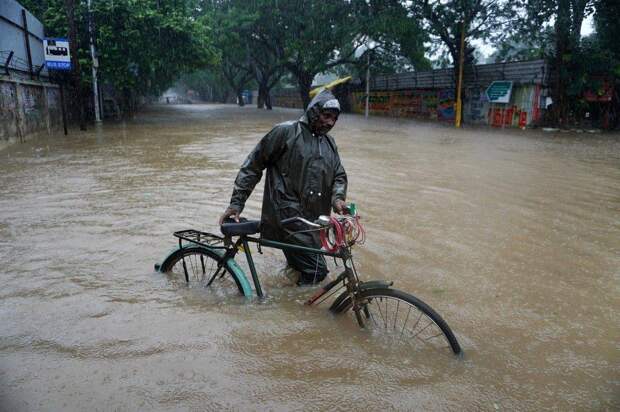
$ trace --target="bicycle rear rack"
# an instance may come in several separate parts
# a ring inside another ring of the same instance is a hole
[[[224,242],[225,238],[208,232],[203,232],[191,229],[174,232],[173,235],[179,239],[179,246],[182,247],[182,240],[201,246],[210,248],[225,249]]]

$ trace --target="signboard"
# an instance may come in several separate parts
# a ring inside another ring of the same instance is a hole
[[[586,101],[591,102],[611,102],[613,97],[613,83],[606,79],[599,77],[594,79],[599,83],[599,87],[595,89],[589,89],[585,90],[583,94]]]
[[[69,42],[63,38],[46,38],[44,41],[44,50],[46,66],[50,70],[71,70],[71,61],[69,49]]]
[[[486,90],[486,94],[489,102],[494,103],[509,103],[510,100],[513,83],[512,81],[493,81],[490,86]]]

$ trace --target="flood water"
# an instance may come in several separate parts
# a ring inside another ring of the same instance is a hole
[[[192,227],[217,233],[216,220],[228,203],[237,169],[258,139],[276,123],[299,117],[300,111],[280,109],[268,113],[252,107],[193,105],[153,107],[128,122],[26,142],[0,151],[0,411],[151,410],[619,410],[620,399],[620,136],[469,128],[462,131],[428,122],[343,115],[333,131],[349,180],[349,200],[357,202],[367,233],[367,243],[355,250],[358,268],[366,279],[387,279],[430,304],[448,321],[464,348],[465,357],[417,355],[370,341],[346,318],[334,318],[323,308],[308,308],[301,303],[312,291],[286,286],[280,270],[284,264],[278,250],[255,256],[268,297],[264,300],[214,299],[199,289],[188,289],[152,269],[176,244],[171,232]],[[262,182],[247,203],[245,217],[260,216]]]

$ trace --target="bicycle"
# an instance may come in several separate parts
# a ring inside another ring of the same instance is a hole
[[[456,355],[462,354],[462,349],[453,332],[443,318],[427,304],[413,295],[393,288],[393,282],[382,280],[360,281],[351,250],[356,242],[355,225],[352,220],[360,221],[353,207],[352,215],[321,216],[314,223],[298,216],[283,220],[281,224],[286,225],[298,221],[314,230],[320,231],[324,247],[320,249],[254,237],[260,231],[260,221],[241,219],[239,223],[229,220],[220,226],[223,236],[191,229],[174,232],[174,236],[178,239],[178,248],[172,251],[155,270],[181,277],[187,283],[197,282],[212,291],[217,289],[249,297],[256,295],[261,299],[264,295],[250,250],[250,243],[256,243],[260,254],[263,247],[294,251],[310,252],[342,260],[344,271],[335,278],[319,288],[305,303],[309,305],[317,305],[336,295],[329,308],[330,312],[337,315],[351,311],[360,327],[391,339],[403,342],[428,345],[442,350],[446,349]],[[244,252],[254,286],[253,290],[245,273],[234,259],[240,251]]]

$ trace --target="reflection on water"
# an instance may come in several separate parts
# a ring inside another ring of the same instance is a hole
[[[617,135],[581,135],[491,130],[461,130],[413,121],[343,115],[333,132],[350,179],[350,199],[358,203],[369,238],[357,252],[357,265],[366,278],[388,279],[434,306],[452,326],[467,353],[463,360],[402,351],[371,340],[347,318],[334,318],[323,309],[302,306],[310,290],[287,287],[279,272],[283,264],[278,250],[255,256],[268,296],[266,300],[212,299],[199,289],[188,289],[151,269],[175,244],[172,231],[192,227],[217,232],[216,219],[228,203],[236,170],[259,138],[275,123],[297,117],[296,111],[197,105],[153,108],[133,121],[51,139],[37,140],[0,151],[0,251],[2,286],[0,293],[0,410],[80,410],[90,407],[127,410],[219,409],[288,410],[364,409],[599,410],[619,408],[619,365],[620,141]],[[259,186],[246,206],[246,217],[259,217],[262,190]]]

